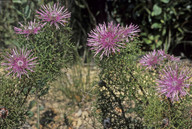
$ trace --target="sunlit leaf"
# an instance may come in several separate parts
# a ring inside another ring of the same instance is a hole
[[[164,26],[162,33],[163,37],[166,33],[166,28]]]
[[[146,44],[151,44],[153,42],[151,40],[144,38],[143,39]]]
[[[162,11],[161,7],[159,7],[156,3],[153,7],[152,17],[153,16],[155,16],[160,15]]]
[[[28,4],[25,8],[25,12],[23,13],[26,15],[24,15],[27,20],[29,18],[31,13],[31,10]]]
[[[161,28],[163,26],[159,23],[153,23],[151,27],[153,29]]]
[[[161,0],[161,2],[165,3],[169,3],[169,0]]]
[[[36,102],[34,101],[36,100],[31,100],[33,101],[30,101],[28,109],[30,110],[31,109],[34,107]]]
[[[21,4],[23,2],[20,0],[13,0],[13,3]]]

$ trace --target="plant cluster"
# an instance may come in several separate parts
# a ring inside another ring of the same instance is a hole
[[[61,68],[65,68],[69,66],[73,59],[74,48],[70,40],[71,34],[71,30],[68,24],[68,21],[70,17],[70,12],[63,6],[58,3],[53,5],[49,4],[45,5],[42,5],[40,9],[36,11],[36,19],[33,20],[27,23],[29,24],[19,22],[20,27],[14,27],[14,30],[17,35],[17,41],[14,42],[15,47],[8,50],[4,50],[2,53],[2,61],[1,66],[5,68],[1,76],[1,91],[0,110],[1,123],[0,124],[2,128],[13,128],[20,127],[23,123],[27,114],[27,110],[25,103],[29,95],[34,95],[37,103],[37,109],[39,113],[38,99],[47,93],[49,89],[49,83],[54,80],[60,74]],[[39,123],[36,124],[39,129]],[[39,115],[38,117],[37,123],[39,120]]]
[[[149,45],[148,48],[155,50],[150,52],[145,54],[141,51],[142,45],[139,36],[140,28],[136,25],[131,24],[127,26],[123,26],[114,22],[99,24],[88,35],[83,28],[83,37],[88,36],[87,45],[93,51],[96,63],[100,69],[98,95],[96,106],[96,110],[99,114],[98,117],[104,128],[164,128],[192,128],[191,118],[192,120],[191,89],[191,83],[192,71],[183,65],[181,59],[169,54],[162,50],[155,49],[162,47],[167,51],[175,40],[177,45],[183,38],[184,29],[188,21],[189,17],[185,17],[184,12],[191,12],[191,6],[187,6],[190,1],[183,2],[174,2],[167,0],[156,1],[153,3],[149,0],[147,2],[136,0],[139,4],[134,6],[136,11],[135,15],[139,18],[143,10],[149,14],[140,22],[144,25],[141,30],[147,30],[140,34],[143,38],[144,42]],[[58,3],[43,5],[33,13],[33,18],[27,23],[30,18],[31,12],[28,5],[25,9],[22,22],[18,22],[20,26],[15,26],[14,31],[16,34],[16,40],[13,44],[15,47],[1,51],[1,66],[6,69],[0,73],[0,128],[17,128],[24,124],[25,120],[25,116],[28,112],[25,104],[29,95],[34,95],[37,107],[37,128],[39,128],[39,108],[38,99],[49,91],[49,83],[56,79],[60,73],[62,67],[66,68],[72,63],[73,57],[76,52],[74,47],[70,40],[72,34],[68,21],[72,14],[66,8]],[[78,4],[78,0],[73,0],[82,8],[86,8],[93,19],[92,24],[96,23],[94,17],[85,1],[83,0]],[[77,78],[74,74],[73,81],[78,83],[73,84],[75,88],[84,87],[83,91],[87,91],[81,78]],[[66,87],[64,93],[69,96],[76,96],[70,88]],[[178,3],[188,7],[177,14],[176,7],[178,7]],[[187,22],[177,22],[178,17],[186,18]],[[110,12],[111,16],[118,16],[118,9],[114,12]],[[66,80],[63,84],[68,85],[70,81]],[[171,39],[173,33],[178,37]],[[13,1],[18,5],[22,1]],[[115,17],[117,21],[122,22],[118,17]],[[89,83],[88,76],[85,83]],[[85,40],[78,38],[79,42]],[[150,29],[144,27],[148,25]],[[84,94],[80,94],[82,99]]]
[[[140,42],[137,37],[139,30],[137,26],[122,27],[111,22],[107,24],[99,25],[94,30],[89,33],[88,44],[95,54],[95,58],[98,66],[101,69],[99,77],[100,77],[98,98],[95,109],[99,111],[99,117],[104,128],[170,128],[191,128],[191,105],[190,101],[191,87],[191,83],[192,71],[181,63],[180,58],[171,55],[162,50],[155,50],[144,55],[141,51],[140,47]]]

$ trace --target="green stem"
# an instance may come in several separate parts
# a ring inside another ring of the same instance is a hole
[[[144,90],[141,85],[140,85],[138,81],[134,76],[132,73],[133,72],[129,72],[131,76],[135,81],[135,83],[136,81],[138,85],[139,87],[139,88],[143,94],[146,100],[146,104],[148,105],[149,104],[147,96]]]
[[[37,92],[37,88],[36,90],[36,94],[35,97],[36,101],[37,105],[36,103],[37,109],[37,129],[40,129],[40,115],[39,104]]]
[[[114,94],[113,90],[109,89],[111,88],[107,86],[107,85],[103,86],[108,89],[108,90],[115,99],[118,104],[119,104],[119,108],[120,108],[122,112],[122,116],[124,119],[126,123],[126,125],[129,125],[129,123],[125,115],[125,113],[122,103],[121,99],[117,97],[115,93]]]

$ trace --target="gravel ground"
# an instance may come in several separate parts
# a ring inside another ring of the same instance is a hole
[[[40,128],[43,129],[98,129],[102,128],[102,126],[95,117],[92,113],[93,108],[93,103],[95,102],[96,98],[92,96],[87,93],[82,96],[78,96],[78,93],[73,99],[69,99],[71,98],[65,96],[62,92],[58,90],[60,83],[59,84],[57,81],[52,83],[50,88],[49,93],[39,100],[40,108]],[[34,114],[31,118],[27,118],[27,122],[26,123],[23,127],[23,129],[36,129],[37,117],[37,109],[35,104],[34,106],[31,110]],[[90,74],[89,72],[90,78],[91,82],[92,81],[96,79],[97,81],[97,73],[99,72],[98,69],[92,68]],[[67,70],[68,76],[67,74],[68,79],[72,78],[72,74],[77,74],[72,70]],[[84,66],[81,70],[81,72],[85,74],[83,75],[86,76],[87,75],[88,69]],[[32,96],[30,99],[29,97],[29,102],[35,99]],[[81,78],[86,79],[86,77]],[[79,91],[77,92],[81,92],[83,91]]]

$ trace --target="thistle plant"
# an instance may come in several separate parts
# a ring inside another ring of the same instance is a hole
[[[73,46],[70,41],[71,31],[70,27],[67,23],[67,17],[61,16],[62,11],[64,7],[59,7],[59,3],[52,5],[42,5],[43,8],[49,10],[45,11],[48,17],[51,17],[47,14],[51,14],[54,13],[58,15],[56,18],[57,20],[59,16],[61,21],[54,21],[53,19],[49,22],[53,23],[58,24],[55,22],[61,22],[65,20],[65,26],[63,26],[59,29],[55,29],[55,27],[47,25],[46,23],[50,21],[45,21],[40,17],[36,17],[41,21],[45,23],[38,22],[41,26],[42,23],[43,27],[39,32],[38,34],[34,34],[29,36],[28,40],[25,40],[23,35],[20,34],[16,32],[18,35],[18,39],[19,47],[27,47],[28,49],[32,49],[34,52],[34,56],[38,58],[38,68],[37,66],[36,71],[32,77],[30,77],[36,79],[39,81],[35,81],[37,86],[36,87],[40,90],[38,91],[45,92],[41,94],[45,94],[46,91],[47,93],[47,87],[45,87],[46,83],[55,79],[58,74],[59,76],[60,70],[60,68],[70,66],[67,64],[70,64],[72,57],[73,59],[72,55],[73,51],[74,51]],[[36,11],[37,15],[38,14],[40,12]],[[65,14],[68,16],[69,12],[68,14]],[[63,13],[66,12],[65,10]],[[42,11],[41,8],[40,11]]]
[[[96,106],[99,111],[100,121],[103,124],[104,128],[140,128],[144,127],[141,121],[142,112],[141,114],[142,106],[139,106],[139,103],[146,105],[147,101],[147,97],[140,98],[136,91],[140,90],[143,94],[147,94],[145,92],[138,82],[135,73],[135,69],[137,69],[136,62],[137,55],[141,54],[141,51],[139,49],[139,41],[137,38],[139,30],[138,26],[132,24],[128,26],[124,27],[120,26],[119,24],[115,25],[115,23],[111,22],[110,23],[96,26],[96,28],[89,33],[88,44],[87,44],[90,48],[95,54],[95,59],[101,71],[99,76],[101,81],[99,83],[99,93],[97,102]],[[106,126],[106,119],[110,120]],[[131,116],[132,113],[136,116]]]
[[[190,78],[191,80],[191,70],[180,65],[181,59],[169,54],[168,54],[163,50],[154,50],[145,54],[142,58],[137,58],[144,54],[140,50],[138,36],[139,27],[132,24],[122,28],[119,24],[115,25],[112,21],[111,23],[96,26],[96,28],[89,33],[88,44],[87,44],[95,54],[94,56],[98,66],[101,70],[99,76],[101,81],[98,83],[99,87],[98,99],[96,105],[96,110],[100,110],[99,114],[100,122],[103,124],[104,128],[167,128],[191,128],[191,117],[189,113],[192,109],[190,101],[191,85]]]
[[[190,99],[191,89],[191,69],[185,66],[185,64],[182,64],[179,58],[172,55],[167,54],[161,50],[158,50],[159,54],[158,57],[160,58],[164,58],[164,60],[161,60],[161,63],[154,64],[156,68],[154,69],[146,70],[146,67],[150,67],[142,64],[140,65],[142,65],[142,69],[145,70],[145,75],[149,74],[147,78],[143,81],[148,82],[152,79],[149,80],[151,73],[153,77],[152,82],[153,83],[149,83],[151,87],[146,87],[145,89],[148,93],[148,106],[147,104],[145,108],[143,108],[144,118],[144,125],[149,127],[150,128],[190,128],[192,127],[191,118],[191,113],[190,115],[191,107]],[[141,64],[141,60],[145,60],[143,58],[139,60]]]
[[[65,10],[63,11],[64,7],[59,7],[58,3],[52,7],[47,5],[43,5],[44,9],[46,9],[47,15],[48,17],[52,16],[51,19],[43,18],[43,15],[33,22],[31,21],[26,25],[20,24],[21,28],[15,27],[14,28],[16,35],[18,36],[17,41],[14,42],[17,47],[13,48],[10,52],[6,52],[3,57],[2,66],[8,66],[4,71],[8,71],[8,75],[14,76],[13,78],[9,76],[5,76],[5,83],[8,78],[11,81],[7,84],[12,84],[12,86],[6,90],[3,90],[1,94],[5,95],[7,91],[11,93],[9,97],[5,96],[2,98],[6,98],[0,101],[0,105],[4,105],[9,112],[8,116],[4,120],[4,122],[0,123],[1,127],[6,128],[14,128],[18,127],[22,125],[25,119],[24,115],[28,114],[27,113],[26,106],[26,101],[29,95],[34,95],[37,105],[37,115],[38,113],[37,122],[37,128],[40,128],[39,123],[40,119],[39,114],[39,98],[47,93],[49,89],[49,83],[57,78],[60,74],[61,68],[65,68],[69,66],[72,62],[74,49],[73,45],[70,40],[71,32],[67,19],[70,18],[70,13]],[[15,116],[15,119],[11,119],[14,115],[13,116],[14,109],[11,108],[9,103],[4,102],[8,98],[16,101],[14,103],[17,109],[21,108],[21,116]],[[17,118],[20,120],[19,123],[17,120],[17,125],[10,125],[11,121],[13,124]],[[47,21],[56,26],[56,28],[47,24]],[[59,23],[64,25],[58,29],[56,29],[60,27],[56,24]],[[42,10],[40,9],[41,12],[36,12],[41,14]],[[15,87],[15,90],[10,88]],[[21,117],[24,119],[19,119]],[[22,109],[25,108],[25,110]]]

